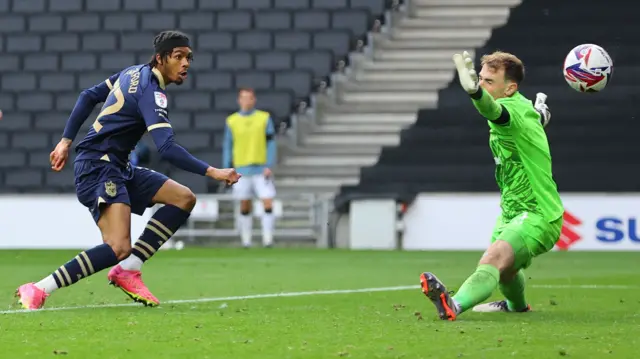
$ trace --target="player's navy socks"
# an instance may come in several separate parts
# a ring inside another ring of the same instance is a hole
[[[122,268],[126,270],[140,270],[141,265],[147,260],[152,257],[163,244],[172,237],[177,230],[186,222],[191,213],[171,205],[165,205],[154,214],[148,223],[142,234],[135,243],[132,249],[132,255],[121,263]]]
[[[519,311],[527,308],[527,304],[524,293],[525,289],[525,275],[521,269],[516,275],[513,280],[507,283],[500,283],[499,288],[501,292],[505,297],[507,301],[507,306],[510,311]]]
[[[475,272],[465,281],[453,298],[454,301],[460,305],[460,313],[467,310],[489,298],[498,285],[500,274],[498,269],[492,265],[482,264],[477,267]]]
[[[79,254],[74,258],[59,268],[49,276],[35,285],[49,293],[56,289],[72,285],[81,279],[92,275],[116,264],[118,260],[116,255],[110,246],[106,244],[102,244]]]

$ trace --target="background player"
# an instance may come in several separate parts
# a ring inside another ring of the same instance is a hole
[[[531,309],[524,297],[525,277],[522,270],[530,265],[533,258],[552,249],[560,236],[564,209],[552,173],[551,157],[544,126],[548,123],[550,114],[545,105],[537,108],[517,90],[524,77],[524,66],[516,56],[501,51],[481,57],[482,67],[479,78],[474,69],[473,62],[468,53],[453,56],[462,87],[470,96],[474,105],[482,116],[487,119],[490,130],[490,145],[496,165],[496,177],[501,193],[501,215],[497,221],[489,247],[482,257],[476,271],[464,282],[455,296],[451,297],[443,283],[432,273],[423,273],[420,278],[423,293],[434,303],[441,319],[455,320],[459,314],[486,300],[498,286],[506,299],[503,306],[495,304],[477,308],[486,311],[489,307],[496,310],[520,312]]]
[[[143,168],[131,166],[127,158],[144,133],[148,131],[152,137],[162,158],[183,170],[233,184],[240,176],[232,169],[216,169],[197,159],[176,143],[168,114],[165,87],[172,83],[181,84],[185,80],[193,56],[188,37],[177,31],[164,31],[154,38],[154,56],[148,64],[132,66],[110,77],[103,82],[81,93],[66,125],[62,138],[49,157],[54,171],[61,171],[67,160],[70,147],[78,131],[97,103],[105,102],[86,138],[76,146],[77,156],[74,164],[76,191],[79,201],[89,209],[101,232],[104,244],[82,252],[74,258],[37,283],[28,283],[18,287],[19,302],[27,309],[41,308],[49,294],[59,288],[67,286],[111,266],[116,265],[108,274],[109,281],[120,288],[133,299],[148,305],[156,305],[160,302],[148,291],[141,278],[141,267],[187,220],[196,201],[195,195],[187,188],[159,173]],[[132,249],[130,236],[131,212],[140,215],[149,207],[156,203],[165,204],[153,216]]]
[[[276,192],[271,169],[275,163],[277,154],[274,125],[269,113],[255,109],[256,98],[253,89],[240,89],[238,96],[238,103],[240,110],[227,118],[226,123],[223,152],[223,167],[234,167],[243,176],[233,188],[234,197],[240,201],[240,225],[242,245],[246,248],[251,247],[252,237],[252,200],[254,192],[262,200],[264,211],[261,219],[263,244],[266,247],[271,247],[273,240],[274,218],[272,211],[273,202]]]

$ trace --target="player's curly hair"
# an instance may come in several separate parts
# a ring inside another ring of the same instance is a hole
[[[173,49],[166,49],[159,52],[156,50],[160,44],[168,40],[184,40],[188,41],[189,39],[188,35],[179,31],[173,30],[169,30],[158,33],[155,37],[153,43],[154,49],[154,53],[152,57],[149,61],[149,66],[154,67],[158,65],[156,55],[160,55],[160,56],[165,62],[172,53]]]
[[[497,51],[481,57],[481,66],[485,65],[496,71],[502,68],[504,69],[506,79],[514,82],[519,85],[525,79],[525,69],[523,63],[519,58],[512,54],[500,51]]]

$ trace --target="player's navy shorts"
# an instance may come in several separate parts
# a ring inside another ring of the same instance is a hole
[[[133,167],[127,168],[102,160],[82,160],[74,163],[76,193],[80,202],[89,209],[96,224],[100,217],[100,212],[103,204],[124,203],[131,207],[131,212],[141,216],[147,208],[153,206],[152,200],[158,191],[168,179],[166,175],[141,167]]]

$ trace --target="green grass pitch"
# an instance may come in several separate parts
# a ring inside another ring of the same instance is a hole
[[[454,291],[472,271],[481,253],[461,252],[381,252],[293,249],[188,249],[181,251],[163,251],[145,265],[143,277],[150,288],[164,303],[156,309],[133,305],[121,291],[108,285],[105,271],[55,293],[48,299],[47,308],[78,308],[27,313],[6,313],[17,308],[13,296],[15,288],[24,282],[38,280],[75,255],[76,251],[0,251],[0,269],[4,275],[0,287],[0,345],[3,358],[163,358],[259,359],[278,358],[475,358],[638,358],[640,311],[639,253],[591,253],[553,252],[536,259],[528,272],[528,297],[534,311],[530,313],[463,313],[456,322],[438,321],[432,306],[418,288],[420,272],[433,271]],[[346,289],[339,293],[264,297],[241,299],[237,296]],[[405,289],[353,292],[347,290],[410,286]]]

